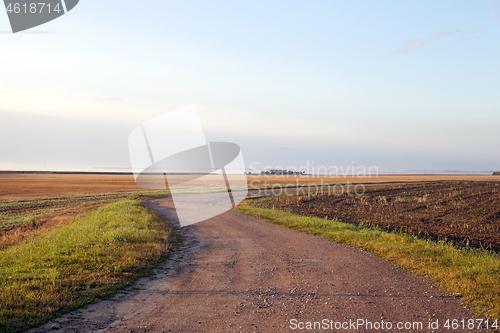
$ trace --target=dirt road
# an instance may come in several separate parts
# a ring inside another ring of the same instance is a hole
[[[471,319],[470,313],[461,307],[457,298],[440,296],[433,287],[422,279],[400,270],[372,254],[328,241],[318,237],[275,226],[259,219],[229,211],[220,216],[180,229],[184,242],[173,249],[170,258],[151,276],[140,279],[130,290],[118,294],[112,299],[100,302],[82,310],[58,319],[59,331],[68,332],[330,332],[373,332],[388,331],[376,326],[391,323],[393,331],[406,332],[446,332],[443,326],[447,319]],[[146,198],[146,205],[168,221],[175,221],[176,217],[171,199],[167,197]],[[327,329],[300,330],[301,325],[320,320],[331,327]],[[55,322],[54,321],[28,332],[49,332]],[[370,321],[375,329],[367,330],[366,324],[353,328],[357,320]],[[398,322],[416,328],[422,322],[422,329],[397,329]],[[429,322],[439,321],[439,329],[428,329]],[[342,326],[346,329],[335,329],[335,323]]]

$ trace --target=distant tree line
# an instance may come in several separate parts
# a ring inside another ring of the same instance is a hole
[[[305,175],[305,171],[296,171],[277,169],[272,169],[270,170],[264,170],[260,172],[260,176],[261,175]],[[245,174],[251,175],[253,174],[258,175],[259,173],[245,172]]]

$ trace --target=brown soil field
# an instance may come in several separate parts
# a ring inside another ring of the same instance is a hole
[[[284,186],[289,185],[315,184],[348,183],[376,183],[425,182],[448,181],[462,180],[473,181],[500,181],[500,176],[486,175],[390,175],[368,176],[308,176],[299,176],[261,175],[248,175],[248,185],[257,187],[262,186],[271,186],[275,184]]]
[[[350,223],[381,227],[386,230],[408,232],[436,240],[448,240],[462,246],[478,247],[500,252],[500,182],[487,182],[455,181],[453,182],[442,182],[376,186],[367,186],[364,195],[355,195],[351,192],[336,193],[328,190],[313,196],[293,195],[263,198],[255,201],[255,205],[265,208],[283,210],[302,215],[315,216]]]
[[[101,204],[126,196],[132,192],[146,191],[136,185],[132,175],[86,174],[15,174],[1,173],[0,178],[0,248],[16,243],[26,238],[49,230],[64,223],[75,216]],[[448,180],[500,180],[499,176],[449,175],[417,175],[413,176],[403,175],[396,175],[372,177],[352,177],[315,176],[255,175],[241,176],[243,181],[246,176],[249,187],[294,186],[308,184],[350,183],[401,182],[414,182]],[[193,185],[202,189],[212,186],[210,177],[205,177]]]
[[[0,201],[5,200],[16,200],[30,198],[50,197],[89,194],[116,193],[123,192],[144,191],[134,183],[134,177],[130,175],[94,175],[50,174],[0,174]]]
[[[7,200],[17,200],[29,198],[41,198],[61,196],[91,194],[113,193],[145,191],[136,185],[132,175],[107,175],[85,174],[0,174],[0,201]],[[453,180],[466,180],[489,181],[500,180],[500,176],[456,175],[384,175],[376,177],[336,176],[285,176],[273,175],[269,176],[253,175],[247,175],[248,185],[254,187],[278,185],[296,185],[318,183],[324,184],[341,182],[362,183],[385,182],[407,182]],[[199,181],[199,187],[204,187],[209,180]]]

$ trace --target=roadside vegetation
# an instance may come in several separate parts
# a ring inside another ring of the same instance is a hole
[[[122,199],[79,216],[68,222],[63,226],[0,250],[0,332],[14,332],[39,325],[48,320],[101,298],[109,297],[117,290],[131,283],[138,277],[157,264],[162,257],[167,254],[173,237],[173,231],[165,222],[134,200]]]
[[[425,277],[438,286],[443,293],[462,297],[462,301],[464,305],[471,308],[478,317],[500,319],[500,257],[496,253],[482,249],[458,247],[452,243],[443,240],[437,241],[427,238],[423,238],[413,234],[396,231],[387,231],[378,226],[369,226],[365,224],[356,224],[339,222],[328,218],[299,215],[290,212],[274,210],[269,204],[274,198],[262,198],[254,200],[247,200],[234,209],[240,212],[262,218],[272,223],[295,230],[319,236],[336,242],[363,249],[376,254],[385,259],[404,269]]]
[[[33,237],[46,232],[56,227],[61,226],[72,218],[82,213],[109,203],[119,199],[139,197],[143,195],[167,194],[170,192],[164,191],[153,192],[151,191],[138,192],[109,193],[101,194],[88,194],[20,199],[0,200],[0,249],[16,244],[27,238]]]
[[[115,194],[79,195],[40,198],[31,198],[19,200],[8,200],[0,201],[0,249],[16,244],[25,239],[48,231],[55,227],[60,225],[78,214],[96,207],[101,206],[114,200],[126,198],[128,194],[127,193]]]

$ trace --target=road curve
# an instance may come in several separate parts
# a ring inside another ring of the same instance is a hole
[[[310,235],[273,225],[260,219],[231,211],[197,224],[180,229],[184,242],[173,248],[170,257],[156,271],[156,275],[141,278],[125,293],[119,293],[111,299],[94,304],[76,313],[59,318],[60,331],[69,332],[331,332],[371,332],[390,331],[376,326],[391,323],[393,332],[445,332],[443,325],[447,319],[465,319],[473,317],[468,311],[460,306],[458,298],[440,296],[434,287],[421,278],[401,270],[372,254]],[[170,223],[175,223],[176,216],[171,197],[151,197],[143,199],[144,204]],[[330,326],[307,330],[297,329],[310,322],[321,322]],[[49,332],[54,325],[53,321],[29,332]],[[374,329],[367,329],[366,325],[352,326],[358,320],[370,321]],[[414,326],[415,329],[396,329],[399,323]],[[429,328],[429,323],[439,321],[439,329]]]

